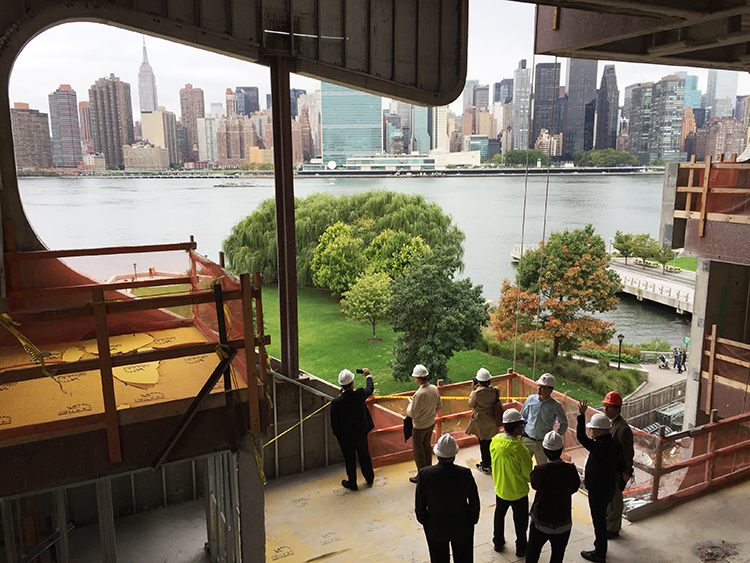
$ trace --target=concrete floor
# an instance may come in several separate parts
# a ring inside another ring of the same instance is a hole
[[[414,487],[407,479],[416,473],[412,461],[377,468],[375,486],[351,492],[341,487],[340,482],[344,475],[343,465],[269,482],[266,488],[267,561],[289,563],[316,561],[343,563],[355,561],[421,563],[430,561],[424,534],[413,513]],[[729,563],[750,563],[750,481],[683,503],[636,523],[624,522],[621,538],[610,542],[608,561],[616,563],[644,562],[673,563],[700,562],[694,547],[706,541],[735,544],[738,554],[723,560]],[[208,561],[202,547],[207,538],[203,499],[147,514],[117,520],[118,563],[196,563]],[[491,477],[475,471],[482,508],[475,534],[475,563],[518,562],[511,547],[501,553],[494,552],[491,541],[495,497]],[[593,535],[586,497],[580,492],[573,496],[573,529],[564,562],[583,562],[579,551],[592,548]],[[77,563],[99,562],[98,530],[94,525],[71,532],[71,550]],[[460,451],[457,462],[472,469],[478,461],[479,448],[473,447]],[[506,519],[506,539],[511,546],[514,535],[510,515]],[[540,561],[546,563],[550,555],[546,549]]]

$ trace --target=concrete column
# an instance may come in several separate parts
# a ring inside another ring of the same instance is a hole
[[[701,424],[708,418],[701,414],[700,397],[701,367],[703,352],[704,334],[706,330],[707,304],[711,261],[704,259],[698,259],[697,266],[693,308],[693,314],[690,335],[690,348],[688,353],[686,387],[685,396],[685,409],[683,429],[688,429]]]
[[[248,563],[266,560],[265,543],[265,517],[264,484],[260,476],[251,437],[248,436],[241,441],[237,455],[237,462],[240,520],[240,533],[241,559],[242,563]],[[256,442],[259,452],[262,445],[261,438],[256,438]]]
[[[114,513],[112,499],[111,481],[109,477],[101,477],[96,482],[97,509],[98,513],[102,563],[116,563],[117,559],[116,544],[114,521]]]
[[[286,57],[276,56],[271,58],[271,82],[274,150],[274,169],[276,212],[278,282],[280,323],[281,372],[288,377],[297,379],[299,372],[299,355],[297,297],[296,242],[295,223],[292,148],[291,110],[289,76],[289,61]]]

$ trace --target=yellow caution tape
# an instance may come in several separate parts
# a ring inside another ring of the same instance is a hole
[[[253,446],[256,461],[256,465],[263,484],[266,485],[267,481],[263,468],[263,464],[262,459],[253,435],[249,430],[248,432],[248,436]]]
[[[321,407],[291,427],[275,437],[271,440],[264,444],[263,447],[264,448],[268,446],[277,440],[281,437],[295,428],[311,417],[319,412],[332,403],[329,401]]]
[[[373,395],[373,397],[380,399],[410,399],[412,396],[394,395],[386,395],[382,396],[378,395]],[[458,396],[441,396],[441,399],[458,400],[468,400],[470,397]],[[522,397],[504,397],[500,396],[499,400],[525,400],[529,397],[524,396]]]
[[[221,360],[229,358],[229,348],[228,344],[218,343],[215,349],[215,351]]]
[[[55,378],[54,373],[50,373],[46,368],[42,352],[27,338],[16,329],[15,326],[20,326],[20,323],[16,322],[5,312],[0,315],[0,324],[13,335],[17,339],[34,363],[40,366],[44,375],[49,377],[59,385],[62,392],[68,394],[63,388],[61,383]]]

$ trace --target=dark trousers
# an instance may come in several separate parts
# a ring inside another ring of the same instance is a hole
[[[516,537],[516,551],[526,549],[527,545],[526,529],[528,525],[529,516],[528,495],[521,498],[513,501],[508,501],[496,496],[496,506],[494,516],[494,529],[493,544],[500,549],[505,543],[505,536],[504,531],[505,517],[509,507],[512,509],[514,526]]]
[[[594,531],[595,536],[594,545],[594,550],[597,556],[602,559],[606,559],[607,549],[607,507],[613,496],[613,492],[601,493],[589,491],[589,503]]]
[[[452,548],[454,563],[473,563],[473,534],[467,538],[455,539],[448,541],[432,541],[428,539],[428,545],[431,563],[450,563],[449,547],[449,543]]]
[[[538,563],[541,551],[546,542],[549,541],[551,546],[551,552],[550,563],[562,563],[571,532],[571,529],[559,534],[550,534],[542,532],[536,528],[535,524],[532,522],[529,530],[528,551],[526,557],[526,563]]]
[[[418,471],[424,467],[432,465],[432,452],[431,441],[434,425],[428,428],[422,429],[413,429],[412,439],[413,453],[416,466]]]
[[[479,440],[480,451],[481,455],[481,465],[486,468],[490,468],[492,464],[491,463],[490,446],[491,440]]]
[[[367,434],[360,437],[348,439],[338,439],[341,450],[344,458],[347,475],[347,479],[350,484],[357,484],[356,463],[358,457],[363,477],[369,483],[374,482],[374,472],[368,446],[368,441]]]

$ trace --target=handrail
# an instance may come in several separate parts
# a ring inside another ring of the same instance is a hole
[[[184,242],[182,243],[175,243],[151,245],[127,246],[106,247],[83,249],[57,250],[32,251],[22,252],[10,252],[4,254],[4,258],[9,262],[18,262],[47,259],[74,257],[148,253],[175,251],[187,251],[197,249],[197,243],[193,242]]]
[[[168,277],[166,278],[150,279],[108,283],[87,284],[68,286],[63,286],[10,291],[15,298],[21,298],[43,296],[50,296],[67,295],[81,293],[89,293],[94,286],[101,285],[105,288],[105,291],[116,291],[126,289],[149,287],[157,287],[188,284],[192,281],[190,277]]]

